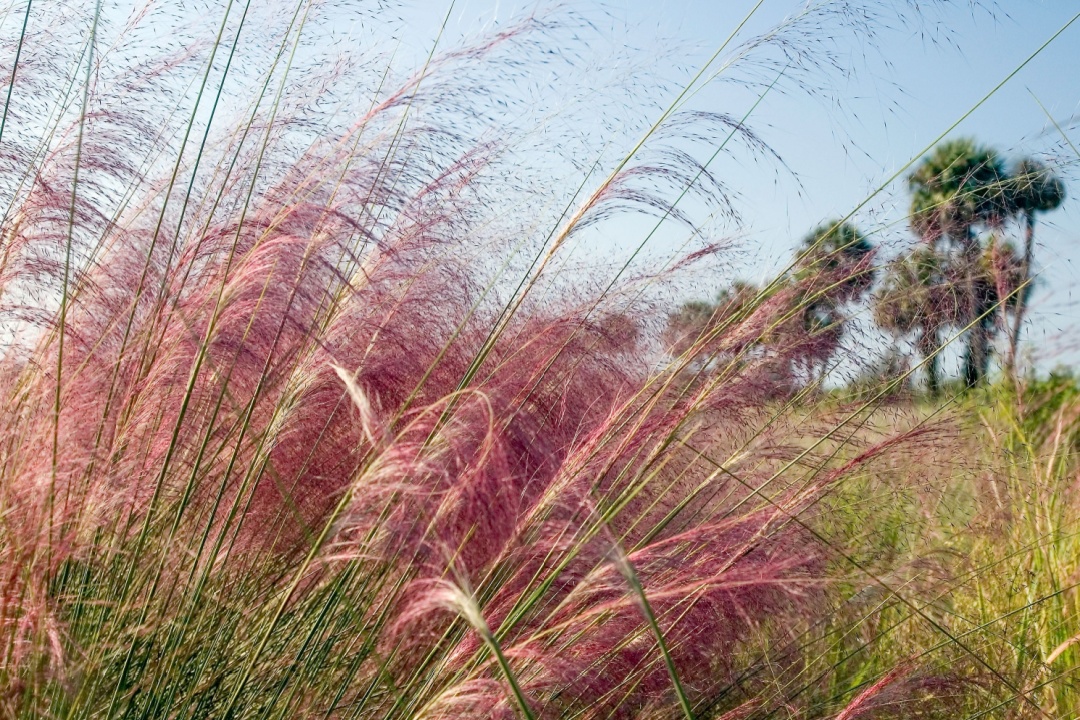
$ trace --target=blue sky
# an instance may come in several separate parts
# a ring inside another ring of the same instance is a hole
[[[768,274],[789,256],[795,240],[820,221],[850,212],[964,114],[1079,12],[1080,2],[1057,0],[1018,0],[977,6],[963,0],[925,11],[921,19],[881,29],[870,39],[837,33],[832,50],[855,71],[848,77],[821,71],[823,90],[811,97],[799,92],[769,94],[747,122],[784,160],[795,176],[769,168],[726,165],[727,181],[736,189],[743,222],[736,234],[746,252],[734,273],[753,278]],[[1080,146],[1080,124],[1070,120],[1080,112],[1080,23],[1079,19],[949,135],[971,135],[1009,156],[1046,153],[1068,160],[1072,152],[1039,103],[1060,123],[1072,144]],[[603,4],[579,2],[565,4],[611,21],[599,30],[611,47],[632,46],[657,58],[656,73],[676,83],[687,80],[738,24],[757,0],[612,0]],[[1080,200],[1071,196],[1063,208],[1041,219],[1037,257],[1043,275],[1026,340],[1043,368],[1080,358],[1080,296],[1071,294],[1080,269]],[[448,11],[446,43],[504,23],[537,7],[536,3],[498,0],[430,0],[413,0],[404,7],[407,43],[418,55],[427,51]],[[869,202],[855,217],[892,252],[912,240],[904,222],[908,198],[901,178]],[[719,82],[700,93],[693,102],[701,109],[742,115],[756,96]],[[743,39],[768,29],[802,6],[791,0],[764,0],[742,34]],[[1062,168],[1074,196],[1080,196],[1080,175],[1073,165]]]

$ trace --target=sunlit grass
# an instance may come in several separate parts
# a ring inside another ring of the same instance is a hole
[[[578,717],[978,716],[1000,712],[1074,715],[1075,613],[1072,395],[965,396],[940,404],[886,403],[919,367],[845,398],[797,371],[816,335],[801,323],[807,307],[872,269],[870,260],[835,276],[793,274],[807,254],[702,332],[665,348],[656,292],[689,264],[720,252],[687,204],[722,213],[730,201],[709,165],[735,144],[764,148],[749,128],[756,102],[740,117],[681,112],[704,82],[774,43],[788,52],[782,65],[768,59],[756,101],[827,54],[820,23],[858,16],[852,3],[812,5],[762,37],[742,42],[743,19],[705,65],[611,157],[598,152],[579,168],[515,149],[535,131],[490,119],[518,81],[587,21],[532,19],[458,49],[434,49],[415,74],[400,78],[388,57],[337,56],[317,43],[339,18],[308,3],[268,8],[226,1],[205,28],[167,7],[120,20],[111,6],[9,7],[11,82],[4,113],[0,303],[5,339],[0,386],[0,714],[13,717],[251,718]],[[599,223],[643,211],[681,224],[696,244],[650,265],[646,250],[658,223],[623,258],[584,280],[562,269],[566,254]],[[684,150],[704,128],[721,131],[704,162]]]

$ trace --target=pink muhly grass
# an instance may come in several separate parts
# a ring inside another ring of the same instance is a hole
[[[920,675],[914,671],[913,666],[909,663],[899,665],[875,680],[853,698],[836,717],[836,720],[854,720],[858,718],[887,717],[903,712],[916,713],[935,704],[945,708],[962,696],[961,692],[963,683],[954,678]]]
[[[535,19],[447,55],[347,120],[320,116],[319,100],[335,83],[315,84],[306,98],[275,72],[235,71],[253,87],[282,87],[273,101],[244,108],[242,125],[218,134],[192,109],[187,130],[208,130],[196,161],[169,119],[219,44],[190,44],[147,68],[109,54],[93,68],[85,117],[59,111],[39,149],[26,141],[36,128],[26,124],[7,163],[22,172],[4,185],[0,305],[9,339],[0,371],[0,561],[0,680],[41,704],[72,702],[77,712],[175,714],[190,706],[209,716],[241,715],[265,700],[341,716],[500,717],[658,717],[678,708],[757,708],[738,691],[740,648],[765,636],[785,646],[821,611],[828,557],[797,518],[853,468],[893,447],[885,441],[829,473],[827,456],[784,442],[768,401],[796,390],[781,370],[815,342],[794,330],[766,357],[748,352],[755,339],[791,328],[791,294],[757,299],[709,335],[690,340],[669,366],[660,360],[646,299],[616,273],[607,289],[567,289],[550,262],[591,225],[633,207],[691,222],[665,195],[707,171],[692,156],[666,145],[707,121],[728,129],[758,153],[765,147],[738,122],[717,115],[666,124],[647,159],[625,158],[591,195],[554,194],[569,211],[511,221],[499,202],[504,191],[527,201],[535,186],[507,186],[516,164],[510,143],[494,142],[481,123],[491,66],[509,73],[559,27]],[[733,212],[721,182],[706,173],[694,189],[726,214]],[[31,89],[48,58],[37,36],[24,40],[34,53],[21,82]],[[116,97],[158,92],[151,112],[120,112]],[[272,36],[287,50],[301,32],[290,27]],[[102,31],[121,47],[125,32],[106,25]],[[305,665],[325,636],[332,648]],[[708,369],[694,360],[705,353],[721,359]],[[657,270],[645,279],[660,286],[671,277]],[[11,122],[26,122],[26,109],[13,106]],[[85,136],[78,163],[71,143]]]

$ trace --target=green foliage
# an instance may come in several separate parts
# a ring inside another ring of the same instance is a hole
[[[1080,382],[1071,368],[1058,368],[1043,378],[1030,378],[1021,385],[1021,392],[1013,402],[1023,410],[1015,415],[1019,433],[1040,443],[1045,442],[1051,432],[1065,432],[1077,439],[1077,418],[1072,412],[1080,403]]]
[[[942,257],[932,249],[923,247],[889,264],[881,287],[875,295],[874,316],[878,325],[885,330],[901,336],[911,333],[934,334],[954,319],[955,314],[949,306],[943,272]]]
[[[896,259],[889,265],[881,287],[875,295],[873,303],[874,318],[878,326],[898,339],[913,335],[915,346],[924,359],[929,393],[934,397],[941,387],[938,375],[938,356],[941,344],[941,331],[956,318],[955,297],[943,277],[943,260],[940,254],[930,247],[921,247],[909,255]]]
[[[1022,159],[1008,173],[998,153],[967,138],[941,143],[917,167],[907,180],[912,194],[910,223],[924,246],[908,257],[891,262],[883,287],[876,294],[875,316],[881,328],[897,337],[916,335],[916,347],[925,360],[931,392],[938,388],[936,355],[940,344],[939,334],[946,329],[966,330],[965,381],[970,388],[980,383],[988,373],[993,341],[1002,328],[1008,328],[1009,346],[1003,365],[1013,374],[1019,334],[1030,289],[1035,213],[1057,208],[1064,199],[1065,186],[1044,164],[1032,159]],[[1009,218],[1018,216],[1024,220],[1026,233],[1023,257],[998,231]]]
[[[644,199],[632,182],[676,169],[634,165],[647,136],[593,189],[556,216],[503,200],[508,177],[482,132],[474,147],[452,111],[493,77],[452,83],[515,30],[432,61],[407,87],[375,94],[367,116],[340,136],[319,132],[298,160],[292,152],[317,113],[300,110],[279,59],[304,60],[308,5],[296,4],[270,68],[244,68],[263,84],[247,121],[213,138],[201,89],[234,87],[224,30],[244,25],[230,2],[216,35],[135,78],[187,63],[206,70],[171,84],[200,89],[188,122],[160,128],[136,106],[128,125],[109,126],[114,82],[92,29],[71,78],[50,78],[84,97],[77,120],[50,128],[74,156],[44,140],[23,169],[32,195],[13,195],[0,276],[62,269],[59,320],[46,319],[23,357],[5,354],[0,369],[0,716],[19,718],[409,719],[494,718],[774,718],[965,717],[1040,705],[1055,715],[1076,716],[1080,701],[1070,683],[1047,681],[1046,668],[1075,668],[1077,507],[1071,496],[1077,385],[1034,387],[1023,404],[941,432],[929,407],[881,413],[882,386],[848,398],[793,403],[794,376],[812,388],[837,352],[849,310],[874,284],[873,247],[850,223],[825,223],[807,235],[790,271],[763,287],[735,282],[710,301],[686,303],[667,318],[674,363],[655,365],[633,308],[620,302],[641,285],[614,281],[595,295],[559,294],[561,249],[615,201]],[[1017,262],[1010,245],[994,244],[965,266],[936,246],[890,270],[878,305],[897,333],[918,333],[936,354],[939,329],[972,318],[971,296],[955,288],[988,283]],[[174,156],[136,153],[122,144],[125,129],[180,139]],[[965,229],[998,218],[960,200],[942,221]],[[1053,187],[1030,193],[1029,212],[1050,206]],[[665,111],[650,135],[699,87],[694,81]],[[16,235],[30,260],[7,272]],[[880,369],[885,383],[903,379],[897,361]],[[49,175],[46,156],[74,174]]]
[[[1047,212],[1057,208],[1064,202],[1066,192],[1064,182],[1054,174],[1050,168],[1040,161],[1030,158],[1024,158],[1013,167],[1008,187],[1009,202],[1013,210],[1026,213]]]
[[[971,395],[950,414],[928,405],[919,424],[935,427],[932,438],[916,452],[853,478],[828,500],[821,519],[824,530],[843,553],[837,566],[848,569],[856,562],[889,589],[859,573],[852,573],[852,588],[863,601],[836,608],[833,625],[838,688],[855,686],[912,657],[961,683],[938,691],[965,698],[961,706],[940,717],[1075,717],[1080,710],[1080,693],[1074,680],[1080,652],[1076,619],[1080,614],[1080,594],[1074,562],[1080,551],[1080,502],[1074,490],[1078,459],[1075,430],[1080,412],[1080,393],[1073,377],[1055,374],[1045,380],[1030,380],[1019,398],[1007,387],[995,386]]]
[[[784,384],[794,389],[800,383],[819,381],[839,347],[845,330],[847,306],[865,298],[877,277],[873,263],[875,250],[870,240],[851,223],[834,220],[820,224],[803,238],[789,272],[762,288],[738,281],[720,291],[714,302],[688,301],[668,315],[664,343],[673,355],[691,353],[698,357],[711,357],[706,364],[714,361],[718,354],[737,355],[743,359],[749,352],[773,359],[774,370],[786,377]],[[753,318],[764,325],[749,341],[718,348],[714,341],[723,328],[747,322]]]
[[[831,285],[823,290],[823,294],[836,301],[851,301],[859,299],[867,293],[874,283],[877,273],[871,263],[874,252],[873,244],[852,223],[835,220],[822,223],[803,238],[796,264],[796,278],[820,284],[824,280],[831,280]]]
[[[1034,256],[1034,236],[1037,213],[1053,210],[1061,205],[1065,197],[1065,185],[1043,163],[1026,157],[1020,161],[1013,170],[1010,188],[1011,203],[1014,209],[1023,219],[1025,230],[1023,259],[1019,262],[1018,285],[1021,289],[1016,295],[1013,310],[1013,322],[1009,330],[1009,347],[1006,359],[1006,369],[1012,376],[1016,377],[1016,359],[1021,329],[1025,318],[1027,301],[1031,291],[1031,272]]]
[[[1009,185],[1003,163],[995,150],[976,144],[972,139],[959,139],[940,144],[920,164],[907,180],[912,194],[911,209],[911,227],[921,239],[930,244],[951,243],[962,250],[974,242],[972,228],[979,223],[999,224],[1010,214]]]

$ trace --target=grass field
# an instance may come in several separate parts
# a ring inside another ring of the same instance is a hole
[[[688,147],[706,137],[768,161],[767,146],[737,117],[680,112],[712,64],[654,114],[636,105],[610,142],[633,137],[613,155],[574,156],[597,139],[576,131],[573,114],[593,101],[630,107],[635,91],[552,86],[558,112],[536,116],[531,79],[553,44],[589,25],[572,15],[533,19],[428,58],[414,74],[398,74],[388,55],[355,53],[329,42],[344,9],[224,2],[197,23],[175,5],[149,5],[130,14],[109,6],[15,4],[3,12],[2,56],[9,87],[0,132],[0,329],[0,718],[964,718],[1077,717],[1079,501],[1075,494],[1080,388],[1069,376],[1006,380],[929,399],[917,389],[918,365],[843,388],[814,373],[823,333],[800,319],[847,276],[793,286],[787,270],[699,333],[666,344],[664,322],[682,275],[721,262],[728,245],[711,240],[705,218],[729,211],[727,188]],[[786,73],[835,59],[821,23],[855,23],[858,3],[813,4],[764,36],[720,48],[714,61],[755,63],[757,47],[791,48]],[[690,240],[674,256],[652,256],[638,237],[627,259],[582,262],[595,226],[628,216],[680,223]],[[768,57],[756,89],[763,98],[776,83]],[[359,6],[349,18],[375,23],[382,8]]]

